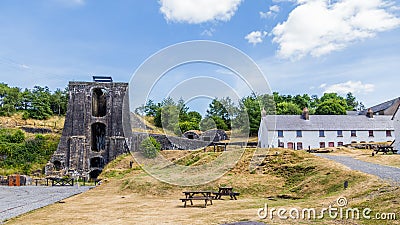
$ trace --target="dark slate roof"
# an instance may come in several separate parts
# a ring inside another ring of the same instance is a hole
[[[392,116],[384,115],[374,116],[374,118],[369,118],[363,115],[356,116],[348,115],[310,115],[310,120],[306,120],[302,119],[299,115],[278,115],[274,116],[267,116],[267,125],[269,129],[273,129],[274,125],[274,121],[276,121],[276,130],[344,130],[394,130]]]
[[[394,104],[396,103],[396,101],[400,100],[400,97],[393,99],[389,101],[382,103],[372,107],[370,107],[371,109],[374,113],[377,112],[385,110],[389,108]],[[360,115],[365,115],[367,111],[367,109],[362,111],[361,110]]]

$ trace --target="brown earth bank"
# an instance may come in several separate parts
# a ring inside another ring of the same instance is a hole
[[[6,224],[220,224],[241,221],[257,221],[269,224],[400,224],[400,206],[398,198],[400,190],[397,186],[391,186],[373,176],[350,170],[342,165],[329,160],[323,159],[301,151],[294,151],[286,149],[275,149],[262,153],[260,165],[254,170],[249,170],[249,164],[254,154],[255,149],[247,149],[235,167],[220,178],[207,184],[189,187],[184,187],[163,183],[144,172],[135,162],[131,169],[129,164],[134,159],[129,155],[123,155],[109,164],[102,173],[103,183],[99,186],[89,191],[54,204],[31,212],[10,220]],[[317,213],[323,208],[338,206],[336,200],[341,197],[345,197],[349,203],[344,208],[356,207],[360,209],[369,208],[373,211],[369,214],[373,219],[377,213],[396,213],[397,220],[357,219],[332,219],[326,212],[323,219],[295,219],[280,220],[275,212],[272,218],[261,219],[256,213],[267,204],[268,208],[300,209],[309,208],[315,208]],[[240,193],[237,200],[230,200],[228,196],[221,200],[213,200],[213,205],[204,206],[204,201],[195,201],[193,206],[189,205],[185,208],[179,199],[184,197],[182,191],[189,190],[212,190],[217,191],[219,186],[230,186]],[[220,153],[197,151],[163,151],[163,155],[170,160],[179,164],[189,166],[197,166],[219,157]],[[348,181],[348,188],[344,190],[343,183]]]

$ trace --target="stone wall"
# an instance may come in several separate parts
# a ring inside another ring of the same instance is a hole
[[[142,140],[149,136],[154,137],[161,145],[161,149],[164,150],[192,150],[204,148],[210,144],[210,142],[207,142],[199,140],[195,140],[184,138],[172,136],[169,136],[161,134],[157,134],[137,133],[133,133],[132,150],[137,151],[139,151],[139,147]]]

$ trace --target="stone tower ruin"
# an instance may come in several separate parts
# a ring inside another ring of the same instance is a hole
[[[129,100],[128,83],[114,83],[111,77],[105,77],[93,76],[93,82],[69,82],[69,98],[64,127],[58,148],[46,166],[46,175],[58,175],[73,174],[84,177],[95,178],[100,174],[104,166],[119,155],[128,152],[130,147],[131,133],[129,117]]]

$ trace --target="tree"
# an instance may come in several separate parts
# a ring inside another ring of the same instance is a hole
[[[302,95],[296,95],[293,99],[293,103],[295,103],[298,107],[301,110],[305,108],[306,107],[308,108],[310,104],[311,98],[308,94],[304,94]]]
[[[157,127],[161,127],[164,129],[171,131],[176,131],[179,125],[178,122],[179,118],[179,110],[177,106],[173,105],[167,105],[162,107],[157,110],[156,115],[154,119],[154,122]]]
[[[19,88],[15,87],[10,87],[6,84],[2,83],[0,85],[0,115],[9,116],[10,116],[15,113],[17,109],[21,104],[21,93]]]
[[[50,103],[51,101],[50,107],[53,113],[54,114],[59,115],[57,116],[63,115],[66,113],[68,101],[68,94],[67,90],[63,91],[59,90],[61,89],[56,89],[56,90],[50,97]]]
[[[229,97],[225,97],[220,99],[216,98],[210,103],[209,108],[207,111],[207,117],[213,117],[211,118],[217,117],[221,118],[229,130],[231,127],[231,118],[235,116],[237,110],[233,102]]]
[[[140,149],[144,156],[144,157],[149,158],[156,158],[161,148],[161,146],[159,142],[153,137],[147,137],[142,141],[140,145]]]
[[[148,116],[156,116],[156,113],[157,111],[160,107],[160,105],[155,104],[153,100],[148,100],[145,106],[144,107],[144,111],[147,117]]]
[[[303,112],[302,111],[297,104],[290,102],[282,102],[277,104],[277,114],[280,115],[299,115]]]
[[[198,130],[200,129],[199,124],[199,123],[187,121],[182,121],[184,122],[179,122],[179,127],[182,133],[183,133],[190,130]]]
[[[35,86],[33,90],[32,91],[32,98],[31,107],[28,111],[29,115],[30,118],[43,120],[44,119],[48,119],[52,114],[50,99],[51,95],[49,90],[48,87],[45,87]]]
[[[204,118],[201,122],[200,121],[199,127],[201,131],[207,131],[205,130],[215,129],[216,127],[216,125],[213,119],[209,117]]]
[[[193,122],[199,124],[202,119],[202,117],[200,113],[195,111],[191,111],[189,112],[188,113],[188,121]]]
[[[27,110],[31,107],[32,99],[32,94],[29,89],[26,88],[21,94],[21,109],[26,110]]]
[[[316,110],[316,114],[323,115],[345,115],[346,113],[346,109],[343,105],[343,104],[340,100],[331,98],[332,99],[328,99],[319,104]]]
[[[348,94],[347,92],[346,98],[346,102],[348,107],[347,110],[354,111],[357,109],[358,103],[356,100],[356,98],[350,91]]]

